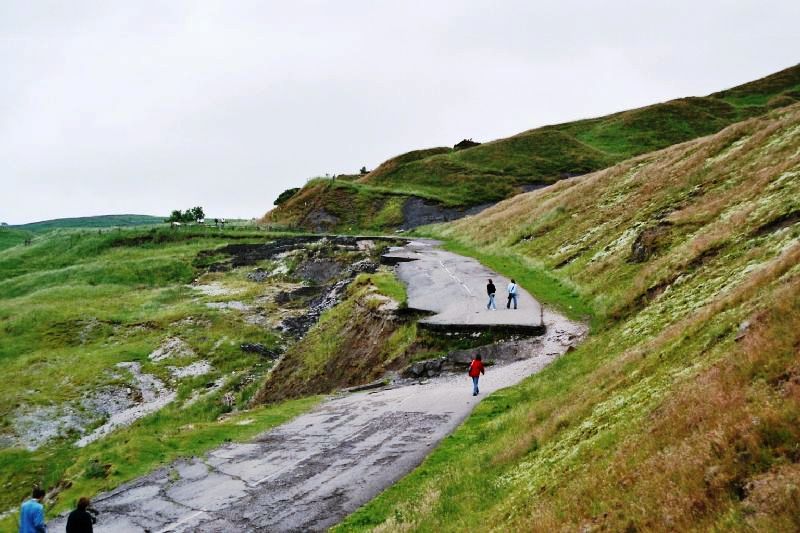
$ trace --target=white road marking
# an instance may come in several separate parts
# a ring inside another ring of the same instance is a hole
[[[465,290],[470,296],[474,296],[471,291],[464,282],[452,273],[445,265],[440,259],[439,262],[443,269],[449,274],[452,279],[462,286]]]

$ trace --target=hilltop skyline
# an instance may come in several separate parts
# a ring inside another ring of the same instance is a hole
[[[6,4],[0,8],[0,63],[10,75],[0,92],[0,178],[9,192],[0,206],[0,220],[13,224],[65,217],[131,212],[164,215],[173,209],[200,204],[216,217],[260,217],[283,189],[302,185],[308,177],[372,168],[388,158],[411,149],[454,144],[464,138],[487,141],[546,124],[606,114],[683,96],[702,95],[752,80],[797,63],[799,50],[791,29],[800,9],[794,2],[741,3],[734,8],[685,2],[632,8],[621,4],[586,8],[570,2],[554,6],[513,2],[490,9],[472,2],[391,5],[306,3],[278,8],[149,3],[115,8],[85,2],[68,8]]]

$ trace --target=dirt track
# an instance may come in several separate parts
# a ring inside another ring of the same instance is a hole
[[[583,336],[586,327],[549,313],[544,316],[549,329],[524,360],[490,368],[481,382],[481,396],[471,397],[471,382],[466,375],[449,375],[426,382],[332,398],[314,410],[247,443],[225,445],[209,453],[206,457],[179,462],[95,498],[95,505],[101,513],[96,532],[161,531],[311,531],[325,529],[359,507],[419,464],[440,440],[455,429],[484,395],[517,382],[541,369]],[[64,517],[50,523],[51,532],[63,530]]]

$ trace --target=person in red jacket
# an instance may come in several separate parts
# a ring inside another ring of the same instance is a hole
[[[478,384],[480,375],[485,373],[485,368],[482,362],[480,353],[474,356],[474,357],[469,366],[468,374],[472,378],[473,384],[473,396],[477,396],[479,392]]]

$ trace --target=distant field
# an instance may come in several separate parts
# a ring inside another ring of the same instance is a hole
[[[126,214],[120,215],[105,215],[86,217],[65,218],[49,220],[13,226],[10,228],[25,230],[35,232],[40,232],[64,228],[97,228],[120,227],[149,225],[163,223],[166,217],[162,217],[146,215]]]

